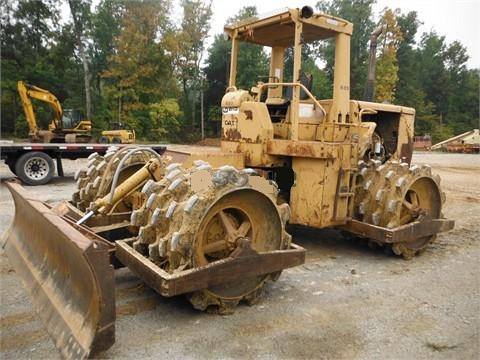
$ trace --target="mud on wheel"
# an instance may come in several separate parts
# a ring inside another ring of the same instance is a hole
[[[149,181],[142,190],[148,195],[148,199],[142,208],[132,213],[131,224],[140,228],[137,240],[133,246],[163,269],[171,273],[206,265],[211,262],[228,257],[236,249],[247,241],[256,252],[289,248],[291,237],[285,230],[285,224],[289,217],[289,208],[287,204],[276,206],[277,189],[275,185],[260,177],[254,176],[250,170],[238,170],[228,165],[214,171],[206,162],[197,161],[191,169],[183,170],[178,163],[167,166],[166,176],[159,182]],[[188,298],[195,308],[202,310],[213,310],[222,313],[230,313],[241,300],[251,304],[257,300],[267,279],[277,280],[279,273],[260,276],[250,277],[234,283],[216,286],[189,294]]]
[[[445,200],[445,196],[440,187],[440,179],[438,175],[432,175],[431,168],[427,165],[420,166],[390,161],[383,164],[378,161],[371,160],[367,162],[359,161],[359,174],[357,178],[357,189],[355,201],[355,216],[358,220],[378,226],[393,228],[423,219],[440,219],[442,206]],[[394,253],[408,259],[425,250],[428,244],[434,241],[435,235],[422,237],[410,242],[401,242],[390,245]]]
[[[121,167],[118,172],[117,185],[121,184],[125,180],[147,163],[150,158],[155,155],[149,149],[127,147],[120,149],[114,147],[110,147],[104,156],[94,153],[88,157],[88,163],[86,169],[80,169],[75,173],[75,177],[77,189],[72,196],[72,202],[79,210],[84,211],[88,208],[93,201],[106,195],[110,192],[113,181],[118,168],[121,164]],[[128,199],[123,200],[115,208],[115,212],[130,211],[132,205],[128,203]]]

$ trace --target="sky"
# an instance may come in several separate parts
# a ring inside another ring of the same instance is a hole
[[[439,36],[445,36],[447,45],[458,39],[466,49],[470,58],[466,67],[480,69],[480,23],[478,19],[480,14],[480,0],[378,0],[374,8],[374,12],[378,20],[378,14],[386,7],[401,9],[403,15],[411,11],[417,11],[419,20],[424,24],[419,28],[418,36],[425,32],[435,31]],[[259,14],[266,13],[286,7],[301,7],[308,5],[314,8],[317,1],[300,0],[242,0],[238,1],[224,0],[213,0],[212,5],[213,15],[210,42],[213,38],[213,35],[223,33],[223,26],[228,18],[238,13],[240,9],[246,6],[256,6]]]

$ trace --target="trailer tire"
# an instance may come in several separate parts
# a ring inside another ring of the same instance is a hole
[[[112,144],[121,144],[122,142],[121,138],[115,137],[112,139]]]
[[[53,178],[55,169],[54,163],[52,158],[43,152],[27,152],[20,157],[16,163],[15,170],[16,175],[25,183],[29,185],[42,185],[48,183]]]
[[[99,142],[102,144],[109,144],[109,142],[110,142],[108,137],[104,136],[101,137]]]
[[[5,163],[7,164],[7,165],[10,171],[15,175],[16,175],[16,168],[15,170],[16,161],[10,161]]]

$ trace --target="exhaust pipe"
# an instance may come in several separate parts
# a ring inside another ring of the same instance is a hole
[[[379,26],[371,33],[370,41],[369,60],[369,65],[366,85],[363,97],[365,101],[373,101],[374,93],[375,72],[376,60],[377,39],[383,31],[383,27]]]

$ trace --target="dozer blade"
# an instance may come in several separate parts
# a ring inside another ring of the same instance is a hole
[[[115,327],[114,269],[109,263],[108,247],[103,243],[90,240],[40,201],[32,199],[22,186],[14,182],[6,182],[15,202],[15,214],[13,222],[6,234],[5,250],[11,264],[22,279],[36,311],[45,324],[47,330],[63,357],[76,359],[89,357],[107,349],[114,343]]]

